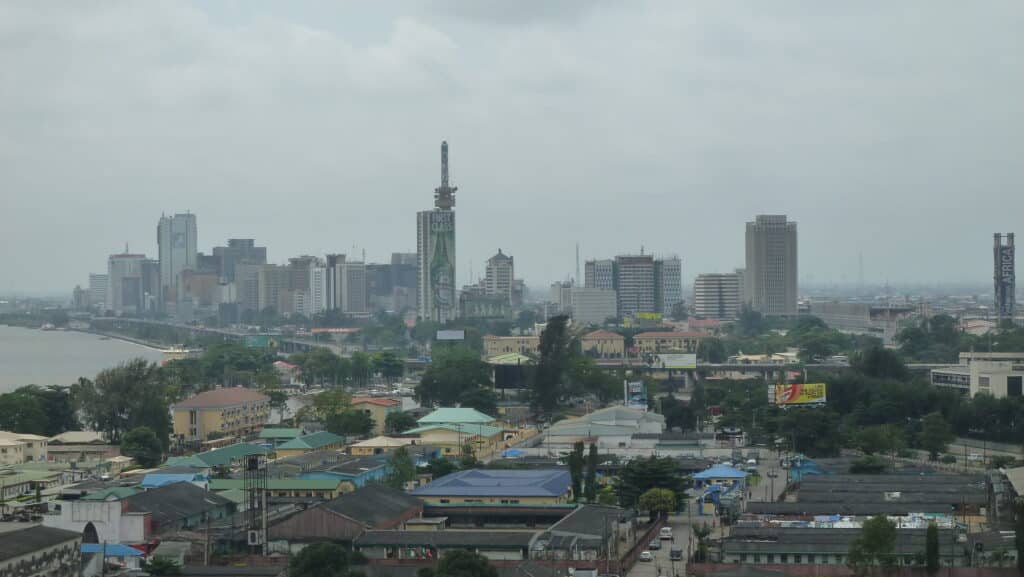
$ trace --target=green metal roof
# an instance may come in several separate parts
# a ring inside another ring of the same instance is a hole
[[[245,504],[248,498],[244,489],[229,489],[217,493],[221,496],[237,504]]]
[[[417,421],[420,425],[430,424],[487,424],[495,421],[495,419],[472,408],[439,408]]]
[[[164,464],[165,467],[192,467],[202,469],[206,469],[211,466],[194,454],[187,456],[169,457]]]
[[[506,365],[510,366],[534,364],[534,360],[530,357],[516,352],[512,352],[493,356],[487,359],[487,363],[493,365]]]
[[[267,479],[267,489],[272,491],[277,490],[332,490],[337,489],[339,485],[345,481],[341,479]],[[209,483],[210,490],[215,491],[227,491],[244,489],[244,479],[211,479]]]
[[[319,449],[333,444],[344,443],[345,438],[330,432],[324,431],[302,436],[293,439],[279,446],[278,450],[293,449]]]
[[[302,429],[298,428],[265,428],[260,431],[259,438],[262,439],[293,439],[302,435]]]
[[[98,501],[119,500],[136,494],[140,491],[132,487],[113,487],[103,490],[90,493],[82,497],[81,500],[94,501]]]
[[[61,471],[41,471],[39,470],[31,471],[7,469],[0,472],[0,485],[7,486],[12,486],[30,482],[59,478],[61,475]],[[7,471],[15,471],[7,475]]]
[[[480,435],[486,437],[490,437],[498,434],[502,432],[501,428],[483,424],[428,424],[403,432],[402,435],[411,434],[420,434],[432,430],[443,429],[470,435]]]

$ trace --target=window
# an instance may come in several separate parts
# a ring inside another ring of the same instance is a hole
[[[440,503],[445,504],[450,503],[450,500],[448,499],[440,499]]]
[[[990,385],[990,377],[988,376],[979,376],[979,387],[988,388]]]
[[[843,562],[843,556],[841,555],[835,555],[835,563],[838,564],[842,564]]]
[[[798,564],[802,562],[802,555],[800,554],[794,554],[794,563],[796,563]]]
[[[788,554],[783,554],[780,554],[780,563],[788,563],[789,559],[788,558]]]
[[[753,562],[755,563],[759,563],[761,562],[761,558],[760,554],[754,554],[753,557]]]
[[[739,560],[741,563],[745,563],[747,560],[747,555],[745,554],[740,554],[739,556]]]
[[[774,558],[774,554],[767,554],[767,563],[774,563],[775,559]]]
[[[1007,376],[1007,396],[1012,397],[1022,397],[1022,381],[1024,377],[1020,376]]]
[[[811,564],[815,563],[815,555],[813,554],[809,554],[808,557],[808,563]]]

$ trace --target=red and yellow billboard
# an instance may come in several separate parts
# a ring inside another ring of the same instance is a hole
[[[806,384],[779,384],[773,385],[772,403],[778,405],[784,405],[824,404],[826,401],[826,383],[808,383]]]

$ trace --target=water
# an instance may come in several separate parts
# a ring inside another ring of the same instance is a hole
[[[30,384],[47,385],[69,385],[75,382],[82,376],[93,378],[100,371],[136,357],[159,363],[162,359],[162,353],[154,349],[114,339],[103,340],[100,336],[71,331],[45,331],[0,325],[0,393],[8,392],[18,387]]]

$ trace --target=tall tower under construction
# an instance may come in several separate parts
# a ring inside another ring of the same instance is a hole
[[[994,281],[995,313],[999,320],[1005,319],[1013,320],[1015,313],[1015,270],[1014,233],[1001,234],[994,233]]]
[[[417,254],[418,274],[417,307],[419,318],[444,323],[455,319],[457,311],[455,264],[456,260],[455,241],[455,194],[457,187],[449,185],[448,156],[448,144],[445,140],[441,144],[441,185],[434,190],[434,210],[417,212]]]

